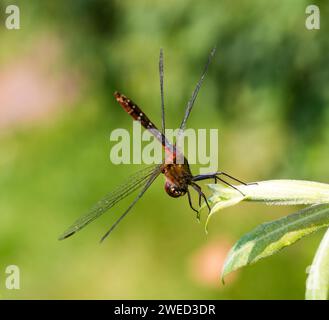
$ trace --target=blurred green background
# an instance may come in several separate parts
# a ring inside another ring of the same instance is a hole
[[[274,208],[261,205],[244,204],[225,210],[213,219],[206,237],[202,223],[198,224],[186,198],[174,199],[167,196],[163,189],[163,177],[159,178],[130,214],[101,246],[97,241],[128,204],[130,199],[117,206],[77,235],[62,242],[56,238],[79,216],[132,172],[141,167],[136,165],[113,165],[110,161],[110,132],[117,128],[132,129],[132,121],[114,101],[113,92],[118,89],[137,102],[155,123],[160,124],[160,101],[158,71],[159,48],[163,46],[165,55],[165,98],[168,127],[176,127],[183,114],[185,105],[200,74],[210,49],[217,44],[217,51],[188,123],[190,128],[218,128],[220,137],[220,168],[246,181],[289,178],[328,182],[329,136],[328,54],[329,48],[328,1],[281,0],[275,1],[131,1],[89,0],[61,1],[1,1],[0,6],[0,294],[1,298],[108,299],[119,298],[136,299],[303,299],[307,267],[311,262],[322,234],[314,235],[270,258],[233,274],[224,286],[219,280],[221,266],[230,247],[242,235],[261,223],[294,212],[296,207]],[[5,290],[5,267],[11,264],[19,265],[21,272],[21,290]],[[21,30],[5,29],[5,7],[10,4],[19,5],[21,15]],[[305,7],[310,4],[318,4],[321,15],[321,30],[305,29]]]

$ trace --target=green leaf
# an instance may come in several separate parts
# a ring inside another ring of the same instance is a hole
[[[212,197],[208,200],[214,205],[207,219],[205,226],[206,232],[209,221],[213,214],[224,208],[234,205],[242,201],[262,202],[271,205],[286,205],[309,204],[329,203],[329,184],[326,184],[317,182],[298,180],[269,180],[247,185],[238,185],[237,187],[243,194],[230,187],[217,184],[209,184],[208,186],[213,192]]]
[[[329,286],[329,228],[323,238],[320,244],[315,256],[312,264],[308,271],[309,274],[307,279],[306,286],[306,300],[325,300],[328,298]]]
[[[329,204],[317,204],[309,207],[295,213],[271,222],[265,223],[257,227],[249,233],[243,236],[234,246],[231,250],[225,262],[222,273],[222,279],[227,274],[237,269],[255,262],[263,258],[267,257],[292,244],[303,237],[312,233],[324,227],[329,225]]]

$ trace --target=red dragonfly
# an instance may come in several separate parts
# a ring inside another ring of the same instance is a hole
[[[194,176],[191,171],[187,159],[183,156],[183,161],[177,162],[178,155],[182,155],[176,148],[176,145],[172,145],[165,136],[165,115],[163,85],[164,74],[163,65],[163,50],[160,49],[159,67],[162,120],[161,131],[159,131],[155,125],[133,101],[122,94],[115,92],[114,96],[123,109],[135,120],[140,122],[143,127],[151,132],[161,143],[165,151],[165,158],[163,163],[150,166],[141,170],[133,175],[123,184],[119,186],[107,195],[101,200],[85,215],[80,218],[60,236],[60,240],[70,237],[107,211],[109,209],[136,190],[141,188],[141,190],[123,214],[122,214],[100,240],[103,241],[129,212],[136,203],[144,194],[158,176],[162,173],[165,177],[165,190],[169,196],[176,198],[187,194],[190,207],[198,214],[198,210],[193,207],[189,187],[193,188],[199,194],[199,207],[203,198],[210,212],[210,208],[207,199],[201,188],[196,182],[207,179],[214,179],[215,182],[220,181],[241,192],[235,186],[223,179],[224,176],[242,184],[247,184],[222,171],[218,172]],[[201,76],[187,104],[185,114],[180,126],[179,135],[183,133],[188,119],[209,66],[211,60],[215,53],[215,47],[210,54]]]

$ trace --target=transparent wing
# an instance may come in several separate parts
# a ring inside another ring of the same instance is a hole
[[[163,50],[161,47],[160,51],[159,62],[159,67],[160,85],[161,104],[161,109],[162,127],[162,135],[164,138],[165,134],[165,116],[164,97],[164,87],[163,89],[164,83],[164,69],[163,54]],[[164,145],[165,142],[163,138],[162,144]]]
[[[145,168],[137,172],[128,178],[125,183],[121,184],[115,189],[109,193],[102,199],[93,207],[92,207],[88,213],[77,220],[59,237],[59,241],[69,237],[77,232],[83,228],[94,220],[100,216],[117,203],[145,184],[150,178],[154,173],[159,171],[160,165],[156,164]]]
[[[104,239],[108,237],[109,235],[124,217],[129,213],[131,209],[143,195],[151,185],[160,173],[161,171],[161,166],[159,166],[159,167],[155,169],[145,184],[143,188],[133,201],[126,210],[116,221],[111,227],[105,234],[101,239],[101,242],[105,240]]]
[[[200,88],[204,79],[210,63],[215,53],[216,49],[217,48],[213,48],[208,57],[208,59],[201,76],[198,82],[186,107],[185,114],[180,126],[180,129],[179,134],[180,136],[185,129],[187,120],[190,114],[193,107],[194,103],[196,99]]]

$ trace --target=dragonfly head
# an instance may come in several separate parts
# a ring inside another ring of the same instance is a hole
[[[182,196],[186,193],[186,190],[178,187],[178,186],[168,181],[165,184],[165,190],[169,196],[176,198]]]

